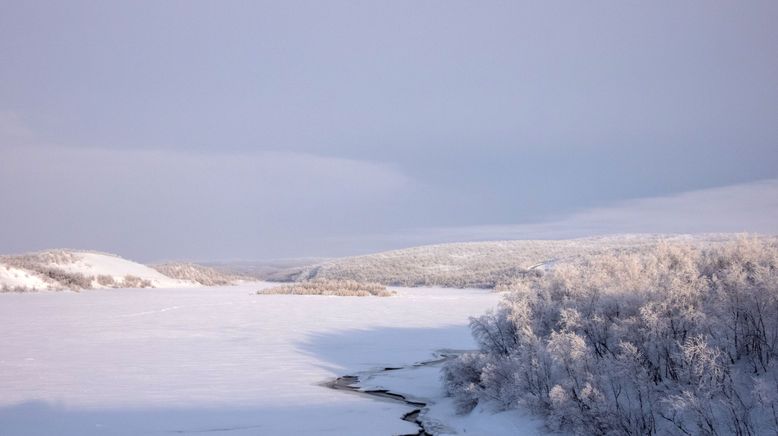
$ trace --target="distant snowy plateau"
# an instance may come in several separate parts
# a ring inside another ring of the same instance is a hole
[[[0,340],[0,435],[168,435],[172,434],[259,435],[305,434],[362,435],[418,434],[419,426],[400,418],[413,410],[411,406],[327,387],[326,383],[345,375],[360,375],[362,389],[386,389],[427,404],[419,419],[437,434],[538,434],[540,423],[515,411],[497,414],[481,407],[463,417],[454,415],[452,402],[443,395],[438,366],[413,367],[409,365],[435,358],[439,350],[476,349],[467,324],[469,318],[496,306],[501,295],[492,291],[430,288],[393,288],[398,295],[386,298],[279,295],[255,295],[266,283],[247,283],[230,287],[147,289],[99,289],[81,293],[63,292],[9,293],[0,296],[0,319],[4,328]],[[373,370],[406,365],[406,369],[373,374]],[[116,277],[132,273],[119,268]],[[134,271],[139,276],[150,272]]]

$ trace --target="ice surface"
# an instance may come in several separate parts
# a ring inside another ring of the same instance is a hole
[[[55,434],[102,435],[159,434],[293,434],[382,435],[415,432],[415,425],[398,419],[410,408],[326,388],[319,384],[337,376],[429,359],[435,349],[474,349],[467,323],[469,318],[497,305],[500,295],[481,290],[424,289],[397,289],[397,297],[340,297],[254,294],[265,283],[232,287],[185,289],[123,289],[68,293],[0,294],[0,320],[3,326],[0,344],[0,433],[34,435]],[[411,383],[432,391],[438,375],[432,375]]]

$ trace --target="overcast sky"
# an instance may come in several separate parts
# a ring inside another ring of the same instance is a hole
[[[101,249],[139,260],[184,259],[203,260],[345,255],[420,243],[510,237],[564,237],[617,232],[778,231],[778,125],[778,1],[525,2],[393,1],[162,2],[0,1],[0,253],[63,247]]]

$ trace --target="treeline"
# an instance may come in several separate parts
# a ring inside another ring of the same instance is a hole
[[[289,269],[271,276],[270,280],[285,281],[304,281],[316,279],[344,279],[379,283],[389,286],[434,286],[458,288],[491,288],[506,289],[512,283],[558,262],[601,253],[639,251],[666,241],[675,241],[702,245],[719,243],[731,239],[731,235],[710,235],[702,237],[647,235],[623,235],[619,236],[566,240],[506,241],[460,243],[425,246],[361,256],[332,260],[313,265]]]
[[[551,270],[512,283],[513,290],[498,310],[470,321],[481,351],[465,354],[447,364],[444,370],[445,387],[465,413],[479,402],[488,402],[504,409],[527,407],[544,417],[549,429],[582,434],[621,435],[679,434],[731,435],[778,434],[778,245],[775,238],[743,239],[707,247],[689,243],[663,243],[637,251],[594,255],[558,264]]]
[[[200,284],[204,286],[221,286],[232,285],[238,282],[241,278],[235,275],[223,273],[213,268],[190,263],[164,263],[151,266],[153,268],[164,275],[175,279],[192,281]]]

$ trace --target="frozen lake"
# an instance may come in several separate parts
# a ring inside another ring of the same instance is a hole
[[[488,291],[421,288],[397,288],[397,297],[346,297],[254,295],[263,283],[233,287],[189,289],[125,289],[97,291],[0,295],[0,393],[0,434],[48,435],[53,433],[81,435],[194,434],[337,434],[382,435],[417,432],[416,426],[400,419],[410,408],[328,389],[319,384],[337,376],[388,366],[402,365],[429,359],[435,349],[474,349],[467,319],[496,306],[501,296]]]

